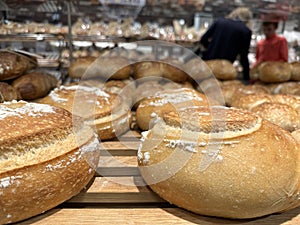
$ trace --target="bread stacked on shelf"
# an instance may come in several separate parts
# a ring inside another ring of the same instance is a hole
[[[186,82],[188,78],[188,74],[183,70],[183,66],[184,64],[180,61],[173,58],[165,58],[159,61],[155,60],[149,60],[139,61],[135,63],[134,62],[133,71],[133,76],[135,79],[139,79],[148,77],[152,76],[153,77],[159,77],[163,78],[168,79],[175,82],[180,83]]]
[[[129,129],[131,120],[131,111],[127,104],[118,95],[104,91],[97,87],[92,87],[74,83],[75,84],[63,85],[51,91],[49,95],[36,101],[37,102],[63,108],[67,110],[76,116],[82,117],[86,122],[89,125],[94,128],[97,133],[100,140],[104,140],[111,139],[126,132]]]
[[[37,62],[35,58],[31,57],[18,53],[14,51],[6,50],[0,50],[0,91],[3,101],[20,100],[20,99],[27,100],[32,100],[40,98],[45,96],[54,88],[59,84],[59,81],[53,76],[45,72],[37,70]]]
[[[230,61],[221,59],[215,59],[213,60],[205,60],[205,62],[207,65],[211,70],[215,77],[220,80],[233,80],[237,79],[238,73],[236,69]]]
[[[279,62],[267,61],[259,64],[250,69],[250,75],[252,79],[261,81],[265,83],[278,83],[290,81],[300,81],[299,68],[299,62]]]
[[[173,26],[165,26],[154,23],[146,22],[141,24],[137,21],[134,21],[130,18],[126,18],[119,22],[113,20],[108,22],[104,21],[95,22],[89,21],[83,21],[80,17],[72,26],[72,35],[76,37],[93,37],[103,39],[129,38],[133,40],[153,39],[171,41],[194,42],[200,39],[200,33],[193,27],[186,27],[182,28],[177,20],[174,20]],[[36,34],[45,35],[49,34],[67,36],[69,27],[66,25],[57,25],[49,23],[41,23],[35,22],[21,23],[12,21],[8,21],[5,23],[0,24],[0,35],[17,35]]]
[[[13,223],[42,213],[62,203],[77,194],[84,189],[93,176],[95,168],[98,164],[99,154],[99,143],[95,134],[91,128],[83,123],[79,118],[75,119],[69,112],[64,109],[36,103],[31,103],[23,101],[13,101],[0,104],[0,118],[1,122],[0,131],[1,135],[0,140],[1,151],[0,156],[0,224]]]
[[[75,135],[69,130],[72,123],[80,117],[84,128],[75,130],[78,134],[84,149],[95,149],[98,141],[110,140],[130,130],[134,114],[138,126],[137,131],[145,131],[138,153],[138,162],[142,176],[150,187],[163,198],[172,203],[193,212],[205,215],[234,218],[253,218],[287,210],[299,205],[299,171],[300,89],[297,81],[276,82],[268,78],[273,83],[261,82],[247,85],[237,79],[237,71],[231,63],[221,60],[204,62],[198,59],[184,60],[162,56],[157,59],[134,51],[122,51],[104,52],[98,57],[79,58],[73,61],[68,69],[69,83],[57,84],[53,77],[35,72],[26,73],[0,84],[0,101],[6,101],[0,107],[0,118],[4,118],[6,126],[13,126],[10,120],[16,120],[27,135],[35,135],[36,144],[54,142],[54,148],[60,145],[66,148],[61,157],[65,160],[64,153],[72,158],[74,153],[82,168],[79,177],[80,184],[71,192],[56,195],[56,181],[53,187],[55,200],[44,199],[49,208],[53,207],[77,193],[92,177],[92,168],[80,158],[78,147],[64,142]],[[49,160],[55,164],[43,161],[48,155],[44,154],[42,160],[30,167],[38,168],[29,174],[33,177],[48,170],[61,174],[70,163],[64,161],[63,168],[56,167],[57,151]],[[8,213],[4,222],[15,222],[49,209],[43,205],[34,207],[30,214],[20,214],[21,210],[16,205],[8,206],[0,202]],[[6,190],[16,185],[18,177],[9,170],[1,171],[1,161],[0,156],[0,195],[4,189],[4,201],[12,196]],[[18,153],[13,145],[8,146],[8,153],[14,157],[26,157],[32,161],[39,160],[40,155],[39,148],[53,148],[51,143],[45,146],[35,145],[34,152]],[[19,204],[17,197],[28,195],[26,187],[19,191],[14,204]],[[37,186],[36,190],[27,188],[35,194],[25,200],[31,201],[41,189]],[[26,99],[38,103],[11,102],[12,99]],[[46,140],[41,129],[45,127],[51,129]],[[10,158],[3,155],[2,162],[11,167]],[[66,172],[66,180],[70,179],[75,174]],[[9,90],[9,94],[1,90],[2,86]],[[66,182],[59,181],[68,191]],[[36,181],[25,178],[36,186]],[[72,165],[71,169],[76,171],[77,165]],[[56,178],[50,174],[51,182]],[[23,117],[30,118],[22,123]],[[34,142],[28,139],[28,146]],[[292,77],[297,78],[296,71]],[[27,144],[27,139],[21,143]]]
[[[24,74],[25,72],[30,70],[36,68],[37,64],[36,60],[34,60],[34,59],[15,52],[14,51],[6,50],[2,49],[0,52],[0,79],[1,81],[6,80],[10,80],[18,77]]]

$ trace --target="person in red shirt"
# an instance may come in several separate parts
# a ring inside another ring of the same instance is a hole
[[[256,61],[254,65],[254,66],[259,64],[260,63],[266,61],[278,61],[287,62],[288,60],[288,46],[286,38],[278,35],[276,34],[276,30],[278,26],[278,22],[263,22],[262,26],[264,35],[265,35],[265,39],[260,40],[257,44],[256,49]]]

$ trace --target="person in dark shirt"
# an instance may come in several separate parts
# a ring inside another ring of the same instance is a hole
[[[247,26],[252,18],[252,12],[248,8],[240,7],[233,11],[225,18],[220,18],[216,19],[206,32],[201,38],[200,43],[205,49],[202,53],[202,60],[219,59],[226,59],[233,63],[233,62],[239,58],[240,63],[243,68],[243,80],[249,80],[249,62],[248,55],[251,39],[252,32],[248,26]]]

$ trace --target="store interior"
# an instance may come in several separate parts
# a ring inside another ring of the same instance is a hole
[[[53,0],[48,1],[42,0],[28,0],[24,1],[14,0],[0,0],[1,15],[0,40],[1,48],[21,49],[46,56],[43,63],[58,64],[53,60],[65,57],[63,51],[66,47],[72,51],[84,49],[90,51],[94,49],[113,47],[121,43],[124,47],[124,43],[150,39],[167,41],[176,43],[193,50],[199,39],[214,19],[225,16],[234,8],[242,6],[249,7],[253,13],[252,29],[253,35],[250,53],[250,60],[256,43],[261,37],[261,21],[266,14],[275,13],[280,21],[278,29],[278,33],[286,37],[291,48],[300,41],[299,31],[300,27],[300,1],[272,0],[259,1],[255,0],[179,0],[175,1],[167,0],[162,1],[154,0],[119,1],[107,0],[71,0],[67,1]],[[291,60],[298,60],[298,54],[291,51]],[[72,46],[68,45],[69,41],[73,42]],[[34,44],[29,42],[34,40]]]

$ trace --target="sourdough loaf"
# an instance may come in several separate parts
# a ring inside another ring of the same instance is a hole
[[[22,75],[27,71],[36,67],[38,62],[34,59],[15,52],[7,50],[1,50],[0,53],[0,80],[9,80],[18,77]]]
[[[231,218],[253,218],[284,211],[299,206],[300,175],[299,168],[299,145],[289,132],[249,112],[243,110],[223,107],[200,107],[185,109],[176,113],[172,112],[164,115],[162,120],[155,124],[151,130],[144,134],[138,153],[138,163],[142,176],[151,189],[166,200],[178,206],[199,214],[213,216]]]
[[[209,106],[209,101],[204,94],[194,90],[186,88],[182,88],[178,89],[161,91],[152,96],[142,99],[136,111],[136,116],[137,124],[141,130],[148,130],[159,118],[163,116],[164,113],[173,111],[175,112],[179,109],[184,107],[205,106]]]
[[[45,97],[48,93],[58,85],[59,81],[52,75],[42,72],[34,71],[36,72],[32,72],[22,75],[21,77],[17,78],[12,82],[12,86],[17,90],[18,90],[23,100],[33,100],[39,98]]]
[[[52,105],[66,109],[74,115],[82,117],[86,122],[96,130],[100,139],[105,140],[113,138],[123,133],[128,130],[131,120],[131,112],[128,106],[118,95],[106,92],[97,87],[91,87],[78,84],[72,84],[68,85],[63,85],[51,91],[49,95],[41,99],[38,99],[37,102]]]
[[[93,176],[95,167],[98,163],[99,153],[99,143],[92,129],[84,124],[78,119],[72,117],[71,113],[63,109],[36,103],[28,103],[23,101],[17,102],[13,101],[0,104],[0,118],[1,122],[0,131],[1,135],[0,142],[0,224],[16,222],[39,214],[56,206],[77,194],[86,186]]]

